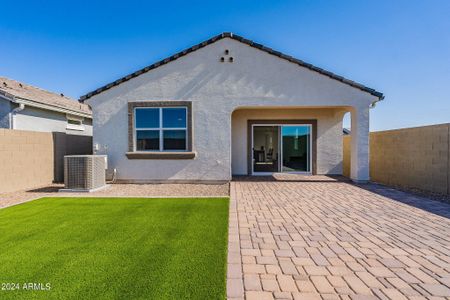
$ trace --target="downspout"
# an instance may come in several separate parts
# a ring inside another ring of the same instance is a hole
[[[15,121],[15,117],[17,113],[23,110],[24,110],[25,106],[23,103],[19,103],[19,106],[13,109],[10,113],[10,129],[15,129],[16,126]]]

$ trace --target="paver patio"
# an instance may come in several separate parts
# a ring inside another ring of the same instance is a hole
[[[357,186],[350,183],[322,176],[307,177],[291,176],[273,180],[238,178],[231,183],[231,189],[227,296],[231,299],[349,299],[450,299],[450,205],[373,184]]]

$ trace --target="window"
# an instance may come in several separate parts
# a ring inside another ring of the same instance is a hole
[[[135,107],[134,112],[134,123],[135,151],[188,151],[188,111],[187,107],[173,106],[175,107]]]
[[[147,101],[130,101],[128,104],[128,150],[125,154],[128,159],[166,159],[170,160],[175,159],[195,159],[196,153],[193,149],[192,108],[192,101],[161,101],[149,100]]]
[[[68,116],[67,114],[66,119],[67,117],[67,122],[66,129],[84,131],[83,119],[75,116]]]
[[[75,125],[82,125],[82,121],[81,120],[77,120],[69,119],[68,122],[68,124]]]

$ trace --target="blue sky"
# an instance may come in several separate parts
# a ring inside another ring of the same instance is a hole
[[[272,1],[135,1],[124,1],[1,1],[0,36],[0,76],[5,76],[50,90],[63,93],[76,98],[102,85],[224,31],[231,31],[381,91],[387,96],[371,113],[371,130],[378,130],[450,122],[450,97],[447,90],[450,86],[450,0],[410,1]]]

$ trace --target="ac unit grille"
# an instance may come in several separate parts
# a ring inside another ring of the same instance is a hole
[[[64,156],[64,181],[66,189],[71,189],[90,190],[103,187],[106,183],[105,178],[106,156],[100,155],[73,155],[73,156]]]

